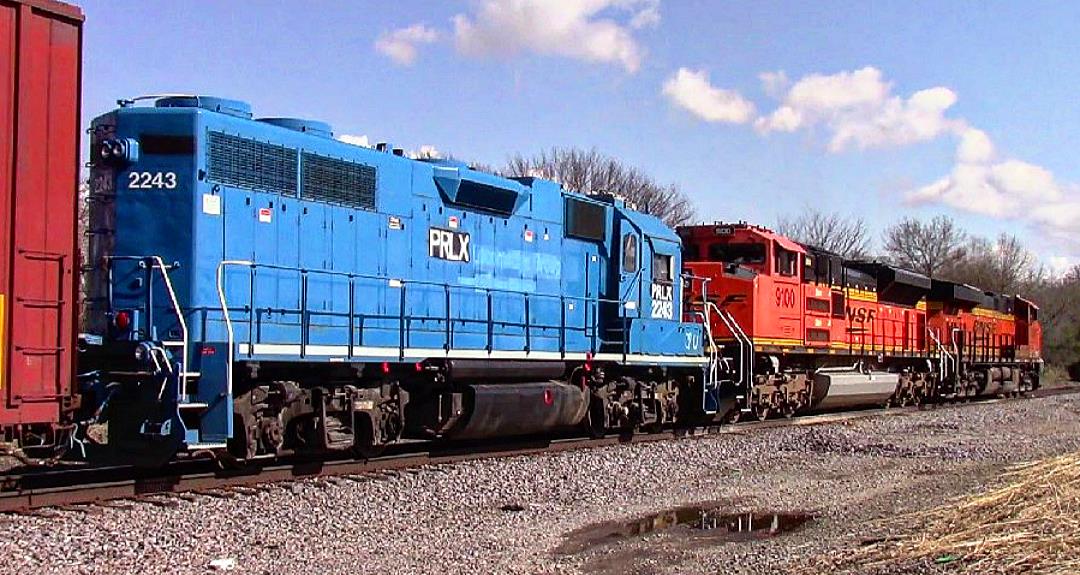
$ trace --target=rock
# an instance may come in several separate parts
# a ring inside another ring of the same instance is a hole
[[[236,560],[232,558],[220,558],[209,561],[209,567],[212,569],[218,571],[229,571],[236,567]]]

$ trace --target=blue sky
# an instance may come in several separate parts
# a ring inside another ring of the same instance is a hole
[[[560,146],[596,147],[681,188],[695,201],[700,219],[748,220],[768,225],[807,206],[862,216],[879,229],[906,214],[948,213],[976,233],[1015,232],[1048,263],[1080,262],[1080,168],[1076,164],[1080,109],[1075,103],[1080,77],[1080,2],[713,2],[693,0],[482,0],[454,2],[354,2],[82,0],[86,15],[84,121],[113,107],[117,98],[160,92],[202,93],[247,100],[258,115],[310,117],[330,122],[338,135],[365,136],[415,150],[426,144],[463,158],[500,166],[510,154]]]

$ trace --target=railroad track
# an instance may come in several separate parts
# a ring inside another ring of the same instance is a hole
[[[67,507],[124,499],[139,499],[154,495],[211,492],[311,478],[370,474],[479,459],[540,454],[624,444],[637,444],[678,439],[691,439],[729,434],[739,434],[779,427],[816,425],[869,418],[904,415],[930,409],[962,409],[971,405],[1080,393],[1080,386],[1037,390],[1017,399],[988,399],[884,409],[867,409],[810,415],[787,419],[743,422],[697,429],[606,437],[598,439],[572,437],[555,439],[506,440],[501,442],[440,444],[417,442],[397,445],[380,457],[367,460],[345,459],[280,461],[234,469],[223,469],[210,459],[180,461],[159,470],[142,470],[129,467],[90,467],[37,471],[2,478],[5,489],[0,492],[0,512],[25,512],[46,507]]]

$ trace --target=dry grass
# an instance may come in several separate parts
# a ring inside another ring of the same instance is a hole
[[[959,499],[952,505],[898,517],[890,521],[910,534],[897,540],[879,542],[861,549],[854,559],[855,566],[863,569],[926,562],[955,563],[957,573],[1034,573],[1048,575],[1080,574],[1080,452],[1014,467],[1004,475],[1004,486],[985,493]]]

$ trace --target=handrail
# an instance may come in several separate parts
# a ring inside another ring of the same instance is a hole
[[[200,101],[200,96],[195,94],[175,93],[163,93],[159,94],[147,94],[125,99],[118,99],[116,104],[122,107],[128,107],[142,100],[155,100],[163,98],[194,98],[198,104]]]
[[[187,393],[189,352],[189,333],[185,318],[177,297],[169,275],[168,270],[160,256],[155,255],[149,257],[160,271],[166,287],[174,312],[177,316],[181,330],[182,340],[182,368],[180,374],[180,395],[185,397]],[[147,286],[148,289],[152,289],[152,286]]]
[[[933,329],[927,328],[927,333],[934,342],[938,349],[939,353],[943,356],[943,360],[939,366],[939,376],[943,381],[947,374],[947,365],[952,358],[952,356],[940,341]]]
[[[706,302],[708,306],[712,306],[728,328],[740,343],[740,382],[744,387],[746,409],[750,409],[752,388],[754,384],[754,373],[753,342],[741,327],[730,312],[721,309],[712,302]],[[745,344],[745,352],[742,350]]]
[[[182,342],[182,368],[179,375],[180,396],[186,395],[188,379],[189,343],[189,332],[185,317],[177,297],[166,266],[161,256],[153,255],[149,256],[105,256],[110,263],[110,275],[111,273],[111,262],[115,260],[149,262],[160,271],[172,306],[181,330]],[[148,292],[152,292],[153,286],[148,283],[146,287]],[[152,309],[147,309],[148,318],[152,317]]]
[[[564,298],[570,300],[589,302],[595,301],[601,303],[624,303],[628,300],[556,294],[545,294],[494,287],[462,285],[422,280],[390,278],[385,276],[318,269],[312,269],[254,262],[246,260],[222,260],[230,265],[237,265],[302,273],[313,273],[344,278],[368,279],[380,282],[394,282],[403,285],[423,286],[464,290],[471,290],[478,293],[489,292],[503,293],[514,295],[526,295],[551,299],[557,299]]]
[[[226,325],[228,349],[226,370],[227,394],[231,395],[233,390],[234,336],[233,325],[229,314],[224,291],[224,268],[229,265],[255,267],[255,263],[247,260],[224,260],[219,263],[216,272],[216,284],[219,300]]]
[[[452,290],[466,290],[488,296],[489,311],[486,322],[491,325],[490,295],[497,293],[521,296],[526,302],[532,299],[541,299],[557,301],[562,308],[560,315],[560,337],[565,337],[565,307],[568,302],[582,302],[587,306],[582,308],[587,317],[583,329],[589,331],[587,316],[588,310],[602,303],[617,303],[621,306],[629,300],[592,297],[558,294],[546,294],[492,287],[460,285],[421,280],[406,280],[366,274],[344,272],[333,270],[310,269],[265,263],[258,263],[248,260],[224,260],[219,263],[217,271],[217,285],[219,302],[225,321],[230,350],[227,358],[231,366],[235,358],[235,336],[233,324],[225,294],[224,281],[224,269],[229,266],[238,266],[247,267],[251,269],[261,268],[298,273],[304,275],[311,273],[348,279],[351,286],[356,278],[388,283],[393,287],[401,288],[403,297],[407,286],[420,286],[440,288],[447,297]],[[407,328],[402,324],[399,328],[401,339],[399,343],[399,355],[403,360],[406,343]],[[526,328],[526,340],[531,336],[528,331],[532,326],[530,318],[526,316],[523,324]],[[230,393],[232,388],[232,373],[230,368],[228,376]],[[560,343],[560,351],[565,354],[565,343]],[[404,304],[399,311],[399,315],[403,320]],[[531,313],[530,305],[526,303],[526,314]],[[623,345],[625,353],[628,342],[624,340]],[[301,318],[302,329],[307,320]],[[540,325],[539,327],[556,327],[553,325]],[[594,326],[593,331],[594,338],[597,331]],[[489,347],[491,338],[489,325]],[[254,309],[249,309],[247,313],[252,313]],[[453,342],[446,342],[447,347]],[[352,336],[350,327],[350,341]]]

